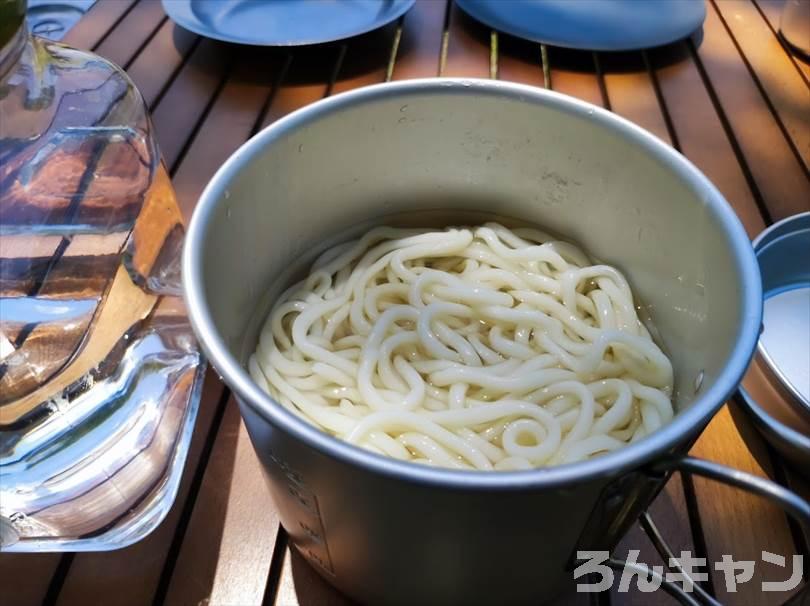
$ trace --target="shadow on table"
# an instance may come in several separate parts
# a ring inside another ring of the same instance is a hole
[[[376,71],[384,71],[388,64],[392,44],[396,31],[396,24],[391,24],[380,29],[343,41],[307,46],[276,47],[247,46],[218,42],[214,43],[231,64],[243,68],[233,72],[231,78],[248,83],[265,84],[269,74],[277,73],[278,69],[289,61],[289,68],[285,74],[284,83],[292,85],[316,84],[328,81],[333,74],[340,80],[354,78]],[[335,74],[336,62],[343,53],[339,68]]]

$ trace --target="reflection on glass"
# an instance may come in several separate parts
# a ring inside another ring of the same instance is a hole
[[[161,162],[142,99],[123,71],[96,56],[27,35],[20,18],[15,31],[0,31],[0,343],[0,532],[4,550],[106,549],[132,542],[156,525],[173,499],[196,412],[202,360],[179,298],[179,256],[184,229],[169,178]],[[0,0],[0,20],[9,23],[22,2]]]

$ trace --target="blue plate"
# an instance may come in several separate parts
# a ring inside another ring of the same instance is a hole
[[[521,38],[556,46],[590,50],[613,51],[634,50],[666,44],[688,36],[701,26],[706,14],[704,0],[456,0],[458,6],[474,18],[495,29]]]
[[[234,43],[267,46],[290,46],[316,44],[334,41],[362,34],[386,25],[403,14],[414,4],[414,0],[162,0],[163,8],[170,18],[184,28],[206,37]]]

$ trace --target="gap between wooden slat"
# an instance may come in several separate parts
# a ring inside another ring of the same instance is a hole
[[[800,57],[796,56],[794,52],[784,39],[779,32],[781,14],[785,0],[752,0],[785,51],[790,57],[795,67],[800,73],[806,83],[810,86],[810,62],[804,60]]]
[[[174,535],[166,555],[165,563],[156,587],[152,604],[163,604],[180,549],[187,529],[214,445],[231,394],[229,389],[225,386],[218,401],[215,415],[205,441],[203,449],[197,462],[192,481],[177,524]]]
[[[160,3],[153,0],[139,0],[127,14],[125,20],[120,21],[105,39],[93,49],[96,53],[114,63],[125,68],[129,63],[151,39],[167,18]]]
[[[55,604],[70,569],[73,560],[76,554],[74,553],[63,553],[60,557],[59,563],[54,571],[53,575],[48,585],[47,591],[42,602],[43,606],[50,606]]]
[[[652,84],[656,99],[657,99],[672,146],[680,152],[681,146],[669,112],[661,90],[661,87],[656,74],[651,65],[650,59],[646,50],[642,50],[641,53],[645,69]]]
[[[810,551],[806,537],[799,523],[792,516],[786,516],[794,544],[796,548],[796,553],[802,555],[804,560],[804,572],[803,576],[807,582],[810,582]],[[781,485],[789,489],[796,489],[791,484],[789,480],[789,472],[786,468],[785,463],[769,443],[764,443],[768,458],[773,471],[773,479]]]
[[[598,106],[606,107],[606,100],[598,76],[595,63],[594,54],[589,52],[576,52],[555,47],[546,47],[547,65],[549,72],[549,81],[553,90],[575,97]]]
[[[181,148],[169,171],[171,177],[173,178],[185,159],[188,153],[190,148],[206,119],[222,93],[227,83],[231,71],[232,65],[229,65],[224,71],[213,93],[193,127],[183,146]]]
[[[654,52],[646,52],[646,67],[656,88],[656,93],[676,149],[691,159],[714,183],[731,203],[752,238],[764,228],[766,223],[762,211],[766,207],[755,200],[758,191],[752,179],[746,177],[747,166],[732,132],[718,103],[715,94],[689,44],[682,42]]]
[[[327,83],[326,90],[324,96],[327,97],[332,94],[336,81],[347,52],[347,44],[344,43],[340,45],[336,60],[330,73]]]
[[[753,195],[762,216],[767,224],[773,223],[773,218],[755,179],[740,145],[716,91],[708,75],[701,59],[692,41],[688,40],[687,42],[692,59],[696,66],[705,87],[711,99],[721,124],[734,151],[739,165],[743,171],[747,183]]]
[[[160,102],[201,42],[202,37],[176,27],[172,21],[166,20],[147,47],[132,61],[127,71],[142,94],[150,110],[154,109]],[[165,80],[161,82],[155,78],[155,64],[163,64],[174,60],[176,64]]]
[[[176,527],[189,493],[201,454],[207,441],[212,439],[211,429],[217,414],[217,407],[221,404],[224,387],[212,370],[208,369],[205,375],[197,418],[176,498],[164,521],[150,534],[142,540],[124,549],[111,552],[93,552],[76,554],[67,577],[59,593],[57,606],[92,606],[98,602],[106,606],[120,606],[145,604],[151,601],[158,583]]]
[[[655,85],[645,64],[643,53],[638,52],[617,54],[599,53],[595,54],[600,73],[600,79],[604,84],[610,110],[630,120],[653,134],[666,143],[672,145],[673,141],[668,130],[664,113],[655,90]]]
[[[80,48],[93,50],[103,43],[110,34],[114,30],[136,5],[136,0],[102,0],[94,4],[91,8],[79,21],[74,27],[69,30],[61,42],[68,45]]]
[[[204,39],[195,47],[172,82],[171,86],[164,91],[160,101],[152,110],[152,123],[165,163],[172,174],[176,171],[181,153],[186,148],[190,136],[197,132],[205,114],[209,111],[226,80],[231,63],[229,48],[209,39]]]
[[[281,578],[284,571],[285,560],[285,556],[289,548],[289,538],[287,533],[283,526],[279,526],[275,544],[265,587],[265,592],[262,601],[262,606],[271,606],[275,603],[281,583]]]
[[[164,16],[163,18],[159,20],[152,30],[137,48],[130,58],[125,61],[121,66],[125,71],[128,70],[141,54],[149,45],[164,25],[168,22],[168,18]]]
[[[688,42],[681,42],[667,49],[649,53],[650,63],[663,99],[667,105],[667,113],[678,139],[678,150],[698,166],[732,204],[751,239],[764,229],[766,223],[762,213],[765,205],[756,203],[756,184],[745,175],[746,165],[735,147],[736,141],[733,133],[725,122],[725,116],[712,97],[713,90],[702,73]]]
[[[738,40],[731,25],[715,0],[710,0],[708,10],[714,10],[758,90],[790,149],[803,170],[806,177],[810,180],[810,132],[807,120],[803,120],[801,124],[795,124],[795,120],[789,108],[789,104],[805,101],[805,118],[810,107],[806,84],[796,98],[781,101],[781,96],[789,87],[794,88],[795,80],[791,79],[792,73],[786,74],[788,81],[769,83],[770,79],[769,70],[779,69],[780,66],[769,60],[765,66],[760,59],[760,74],[751,62],[759,58],[755,56],[749,57],[743,48],[743,43],[749,46],[750,42]],[[732,6],[751,7],[750,3],[740,4],[732,0],[721,5],[727,10]],[[793,137],[803,137],[802,148],[800,150]],[[777,107],[778,102],[786,112],[784,116]],[[785,122],[786,118],[791,120],[792,129]],[[805,84],[800,75],[796,74],[796,79]],[[761,17],[758,12],[754,11],[757,16]]]
[[[284,58],[282,66],[279,70],[273,82],[269,93],[263,105],[251,130],[252,133],[256,133],[261,130],[262,126],[266,122],[270,109],[278,91],[288,74],[293,58],[292,53],[287,53]]]

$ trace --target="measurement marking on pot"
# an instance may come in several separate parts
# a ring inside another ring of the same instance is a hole
[[[285,527],[298,545],[300,553],[312,563],[331,576],[335,575],[330,556],[317,499],[306,483],[301,473],[294,469],[274,452],[268,451],[269,457],[281,472],[285,481],[287,491],[298,505],[295,517],[299,528]]]
[[[323,543],[323,536],[303,522],[299,522],[299,524],[302,529],[307,535],[310,538],[316,542]]]

